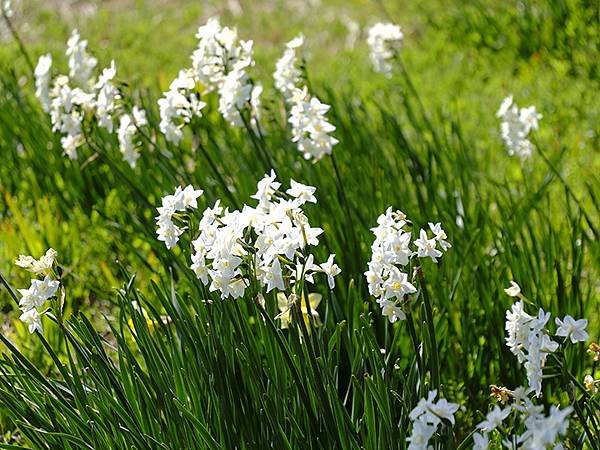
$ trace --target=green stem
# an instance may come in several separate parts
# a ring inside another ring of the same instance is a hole
[[[426,319],[428,330],[430,345],[430,359],[431,363],[430,366],[433,388],[439,390],[440,383],[439,372],[439,363],[433,315],[430,298],[426,286],[424,275],[421,267],[417,268],[417,273],[421,287],[421,292],[423,296]]]

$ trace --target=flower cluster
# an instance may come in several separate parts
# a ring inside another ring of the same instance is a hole
[[[59,287],[59,281],[55,280],[51,277],[51,273],[57,252],[51,248],[38,260],[31,256],[21,255],[15,262],[16,265],[29,271],[37,275],[44,275],[44,280],[32,279],[29,289],[17,289],[21,296],[19,306],[22,312],[20,320],[27,324],[30,333],[36,331],[42,332],[43,330],[39,308],[42,308],[47,300],[55,295]]]
[[[192,67],[195,75],[208,91],[217,90],[224,84],[229,73],[244,70],[254,64],[252,51],[253,41],[247,41],[239,40],[237,29],[221,26],[218,18],[209,18],[206,24],[199,27],[196,36],[198,40],[198,45],[192,56]]]
[[[335,126],[328,122],[325,115],[331,106],[322,103],[315,97],[310,95],[306,87],[302,89],[295,88],[289,100],[291,105],[290,116],[288,120],[292,128],[292,141],[296,143],[298,151],[302,152],[305,159],[312,159],[316,162],[326,155],[332,153],[332,149],[339,141],[329,134],[336,130]]]
[[[315,264],[313,255],[309,253],[308,246],[318,246],[318,236],[324,231],[320,228],[311,227],[302,209],[303,205],[308,202],[316,203],[315,188],[292,181],[289,189],[284,192],[280,191],[281,184],[276,182],[276,174],[272,171],[258,182],[256,194],[251,197],[259,202],[256,207],[245,206],[240,210],[230,211],[222,207],[219,202],[204,211],[199,227],[199,235],[193,242],[192,269],[203,284],[208,285],[211,292],[218,291],[222,298],[238,298],[243,296],[246,288],[255,280],[268,292],[274,289],[281,291],[304,281],[312,284],[314,274],[320,272],[326,274],[330,289],[334,288],[334,277],[341,271],[334,261],[334,254],[323,264]]]
[[[284,98],[288,99],[292,96],[297,84],[301,78],[301,71],[296,66],[297,60],[298,58],[296,52],[304,43],[304,37],[299,35],[287,43],[283,56],[276,62],[276,69],[273,74],[274,82],[276,89],[280,91]]]
[[[505,328],[507,332],[506,343],[512,353],[516,355],[519,362],[524,363],[526,370],[530,388],[535,391],[537,396],[541,396],[542,371],[546,361],[548,354],[555,352],[558,348],[558,344],[549,337],[544,328],[550,317],[550,313],[546,313],[543,309],[540,309],[537,317],[531,316],[524,311],[523,301],[518,301],[512,305],[511,310],[506,312],[506,319]]]
[[[99,61],[88,53],[86,40],[82,40],[78,31],[74,30],[68,40],[66,54],[68,58],[69,75],[58,75],[51,84],[52,56],[48,54],[41,56],[34,71],[36,94],[44,110],[49,113],[54,131],[62,134],[61,143],[64,153],[71,159],[77,159],[77,149],[84,143],[83,124],[86,116],[95,116],[98,125],[110,133],[114,132],[115,116],[119,113],[121,96],[119,89],[114,84],[116,69],[114,61],[104,69],[96,82],[93,72]],[[119,129],[118,137],[124,157],[133,167],[135,165],[132,147],[125,144],[125,135],[134,133],[124,131],[127,127],[123,125]]]
[[[131,114],[124,113],[121,117],[117,134],[119,142],[119,148],[124,160],[134,169],[140,155],[138,150],[139,144],[135,139],[139,127],[147,125],[146,112],[136,106],[134,106]]]
[[[219,111],[225,120],[233,126],[243,126],[244,122],[241,116],[241,112],[248,104],[252,105],[253,117],[256,123],[259,98],[263,88],[259,85],[254,85],[246,71],[254,65],[253,52],[253,41],[239,40],[236,28],[221,27],[218,18],[211,18],[204,26],[200,26],[196,35],[199,41],[197,49],[192,53],[192,63],[194,72],[207,91],[217,89],[219,94]]]
[[[183,137],[183,133],[182,129],[185,124],[189,123],[194,116],[200,117],[202,108],[207,104],[201,101],[199,95],[193,91],[196,85],[193,72],[189,69],[183,69],[179,73],[176,79],[172,81],[167,92],[164,92],[162,98],[158,100],[160,119],[159,127],[166,140],[178,145]]]
[[[452,246],[445,240],[447,237],[440,223],[434,224],[429,222],[429,227],[434,237],[429,237],[427,231],[420,229],[419,238],[412,242],[412,233],[404,228],[409,224],[406,217],[401,211],[393,211],[390,206],[384,214],[380,215],[377,220],[378,226],[372,229],[375,236],[375,240],[372,245],[372,258],[368,265],[368,270],[365,274],[368,284],[370,294],[375,297],[382,310],[382,314],[392,322],[406,319],[402,306],[405,296],[416,292],[416,287],[408,280],[408,274],[400,270],[408,265],[411,259],[416,256],[421,258],[428,257],[437,263],[437,258],[442,257],[442,252],[447,250]]]
[[[301,71],[296,67],[297,57],[296,52],[304,43],[304,37],[300,35],[287,43],[283,56],[276,62],[276,69],[273,74],[275,86],[282,94],[290,106],[290,112],[288,121],[291,126],[292,136],[292,142],[296,143],[297,148],[303,155],[305,159],[312,159],[316,162],[328,154],[332,154],[332,149],[339,141],[329,134],[337,129],[324,117],[330,108],[330,106],[319,101],[317,97],[310,95],[306,86],[299,88],[298,84],[301,80]]]
[[[200,99],[197,89],[198,83],[205,93],[217,91],[219,95],[219,111],[225,120],[233,126],[245,125],[241,113],[249,104],[251,118],[250,123],[256,128],[259,115],[260,96],[262,92],[262,86],[253,83],[246,71],[254,65],[253,54],[253,41],[239,40],[236,28],[222,27],[217,18],[210,18],[205,25],[200,26],[196,34],[198,45],[191,57],[193,67],[181,70],[159,102],[161,131],[169,142],[178,144],[183,136],[182,128],[195,115],[200,117],[200,110],[207,104]]]
[[[443,420],[446,420],[452,424],[455,424],[454,414],[459,408],[459,404],[450,403],[445,399],[439,399],[436,403],[437,390],[429,391],[427,398],[422,398],[414,409],[410,412],[409,417],[411,419],[413,428],[411,436],[407,440],[409,443],[408,450],[425,450],[429,449],[428,442],[434,434]]]
[[[373,67],[376,72],[384,73],[387,77],[391,76],[392,70],[392,65],[390,61],[397,53],[401,48],[404,36],[399,26],[391,23],[377,23],[368,30],[367,44],[370,50],[370,57]]]
[[[559,348],[559,343],[551,339],[545,328],[551,315],[540,308],[537,316],[532,316],[524,311],[524,303],[522,299],[512,305],[511,310],[506,312],[506,319],[505,328],[507,332],[506,343],[511,351],[526,368],[529,387],[538,397],[541,395],[543,368],[550,353],[554,353]],[[588,320],[583,319],[576,321],[568,314],[563,320],[555,319],[558,326],[556,335],[569,339],[574,343],[586,341],[589,337],[585,329]],[[507,291],[509,295],[521,297],[520,288],[514,282]]]
[[[197,199],[203,194],[203,190],[196,190],[191,184],[182,189],[178,186],[172,195],[168,195],[162,198],[161,205],[157,210],[159,214],[156,218],[158,240],[163,241],[168,249],[172,249],[177,244],[179,237],[185,230],[176,225],[173,219],[176,213],[184,211],[189,208],[194,209],[198,208]]]
[[[572,411],[571,407],[561,409],[555,405],[551,407],[548,416],[544,415],[542,406],[535,405],[527,396],[526,389],[518,388],[509,392],[514,401],[509,405],[503,408],[497,405],[487,413],[485,420],[477,425],[478,432],[473,434],[474,450],[487,450],[489,446],[489,436],[494,430],[504,428],[502,435],[507,436],[503,442],[505,448],[512,448],[515,441],[521,449],[536,450],[549,448],[558,449],[563,449],[559,436],[565,436],[568,426],[568,416]],[[514,428],[525,430],[520,434],[511,437],[507,432],[504,423],[514,410],[517,414],[516,423],[521,423],[525,426]]]
[[[539,120],[543,117],[537,111],[534,105],[526,108],[519,108],[510,95],[504,99],[497,113],[497,117],[501,118],[501,135],[510,156],[517,155],[523,160],[529,158],[533,152],[534,146],[527,138],[531,130],[537,130],[539,125]]]

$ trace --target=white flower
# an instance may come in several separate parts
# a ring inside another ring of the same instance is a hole
[[[113,120],[112,115],[115,111],[116,107],[116,101],[120,99],[120,95],[118,89],[113,85],[112,80],[116,74],[116,69],[114,59],[111,63],[110,67],[104,69],[98,81],[95,86],[98,92],[95,104],[95,111],[99,126],[105,128],[109,133],[113,133]]]
[[[598,392],[598,388],[597,388],[596,384],[600,384],[600,380],[596,381],[590,374],[586,374],[584,378],[583,383],[585,387],[590,393],[594,394]]]
[[[542,115],[538,113],[535,106],[531,106],[527,108],[521,108],[519,113],[519,117],[520,121],[524,126],[524,128],[527,133],[531,130],[537,130],[539,125],[539,120],[542,120]]]
[[[264,267],[262,269],[263,273],[262,280],[266,287],[266,291],[267,293],[276,288],[281,291],[285,289],[285,287],[282,275],[282,271],[280,263],[278,258],[275,258],[270,266]]]
[[[43,326],[42,328],[41,318],[37,310],[34,308],[26,311],[22,313],[19,319],[28,325],[28,329],[30,333],[34,333],[36,331],[43,332]]]
[[[66,54],[68,58],[69,73],[69,77],[76,81],[82,88],[88,88],[91,83],[91,75],[93,70],[97,64],[97,59],[88,55],[87,50],[87,40],[80,40],[80,36],[78,30],[73,30],[71,35],[67,43],[67,49]]]
[[[183,207],[183,209],[187,208],[191,208],[196,209],[197,207],[197,199],[203,194],[203,190],[199,189],[197,190],[191,185],[187,185],[181,192],[181,200]]]
[[[159,214],[156,218],[158,240],[164,242],[168,249],[172,249],[177,243],[184,230],[175,225],[172,219],[174,212],[183,211],[189,208],[197,209],[197,198],[203,194],[203,190],[196,190],[192,185],[188,185],[182,191],[181,187],[177,187],[174,194],[163,197],[161,201],[161,206],[157,208]]]
[[[176,145],[178,145],[183,137],[183,133],[182,129],[185,124],[190,122],[194,116],[201,117],[201,111],[206,105],[193,90],[195,86],[194,74],[190,69],[180,71],[177,77],[171,84],[168,91],[163,93],[163,97],[158,100],[160,119],[159,128],[164,135],[166,140]]]
[[[301,34],[286,44],[286,49],[282,57],[276,62],[276,69],[273,75],[276,89],[278,89],[286,99],[290,98],[299,81],[301,76],[301,72],[296,66],[297,59],[296,50],[302,46],[304,42],[304,37]]]
[[[516,355],[520,363],[524,363],[527,373],[530,389],[532,389],[538,397],[541,395],[541,387],[543,370],[548,354],[555,352],[558,348],[558,344],[550,339],[550,337],[545,333],[544,328],[550,317],[550,313],[545,313],[541,308],[537,317],[531,316],[524,311],[523,306],[523,302],[519,301],[512,305],[511,310],[506,312],[506,319],[505,328],[507,332],[506,343],[512,353]]]
[[[534,106],[519,109],[512,96],[508,96],[503,101],[496,115],[502,120],[500,128],[502,137],[507,148],[509,155],[518,155],[523,160],[527,159],[532,154],[534,147],[527,137],[531,130],[538,130],[539,120],[543,117],[536,110]]]
[[[303,154],[305,159],[312,159],[316,162],[328,154],[332,154],[332,149],[339,141],[329,134],[337,128],[327,121],[325,115],[331,106],[322,103],[315,97],[309,95],[306,86],[302,89],[294,89],[289,100],[291,105],[290,114],[288,121],[292,128],[292,141],[297,144],[297,149]]]
[[[217,18],[210,18],[205,25],[199,27],[196,36],[198,40],[198,46],[192,55],[192,67],[194,74],[205,87],[207,91],[219,89],[227,74],[235,70],[243,70],[253,65],[252,52],[253,41],[238,40],[237,30],[221,26]]]
[[[377,23],[369,29],[368,34],[367,41],[370,51],[370,58],[375,71],[383,73],[387,76],[391,76],[392,68],[390,61],[398,52],[402,46],[403,34],[399,26],[391,23]]]
[[[442,228],[440,222],[434,224],[430,222],[428,224],[430,229],[434,235],[434,239],[438,242],[443,251],[447,251],[451,246],[451,244],[445,240],[447,236],[445,232]]]
[[[487,434],[474,433],[473,436],[473,450],[487,450],[489,447],[489,439]]]
[[[535,412],[525,419],[526,430],[524,434],[520,436],[518,440],[522,443],[522,448],[534,450],[547,448],[556,444],[556,441],[559,436],[565,435],[568,427],[568,415],[572,412],[572,408],[568,407],[562,410],[555,406],[551,406],[549,415],[545,416],[539,412]]]
[[[417,257],[430,257],[433,262],[437,263],[437,258],[442,257],[442,252],[436,248],[437,240],[435,237],[433,239],[429,239],[426,231],[421,228],[419,238],[414,241],[414,243],[417,247]]]
[[[314,195],[316,188],[314,187],[305,185],[297,182],[291,178],[290,183],[290,188],[285,192],[288,194],[297,199],[301,201],[302,204],[306,202],[316,203],[317,201]]]
[[[589,336],[585,329],[587,326],[588,321],[585,319],[574,320],[569,314],[561,320],[558,318],[555,319],[556,324],[560,327],[557,330],[556,335],[566,337],[570,339],[572,343],[584,342],[589,339]]]
[[[507,418],[511,411],[511,408],[509,407],[503,409],[498,406],[494,406],[493,410],[489,411],[487,415],[485,420],[478,424],[477,427],[482,430],[486,433],[489,433],[494,430],[501,425],[503,421]]]
[[[408,275],[400,270],[398,266],[402,267],[407,265],[413,256],[432,256],[433,261],[443,253],[435,248],[438,243],[445,251],[452,246],[445,240],[447,237],[440,223],[429,223],[430,228],[434,234],[434,239],[428,239],[426,231],[421,229],[421,237],[412,243],[418,248],[416,252],[411,250],[411,233],[403,229],[407,224],[406,215],[399,211],[393,211],[390,206],[384,214],[380,215],[377,220],[378,226],[371,229],[376,238],[371,247],[372,256],[365,274],[370,294],[376,297],[378,302],[382,308],[382,313],[393,322],[398,319],[402,320],[406,317],[402,312],[400,303],[404,301],[404,297],[417,291],[416,287],[408,281]]]
[[[147,125],[146,112],[134,105],[131,115],[127,114],[123,114],[120,118],[120,122],[117,134],[119,142],[119,149],[123,156],[123,159],[134,169],[140,155],[138,149],[138,144],[135,140],[138,128]]]
[[[504,290],[506,294],[512,297],[516,297],[520,296],[521,292],[521,288],[520,287],[515,281],[511,281],[509,287],[504,289]]]
[[[15,262],[16,265],[27,270],[36,274],[46,272],[51,269],[55,261],[57,253],[54,249],[50,248],[46,252],[38,261],[31,256],[25,255],[19,255],[18,259]]]
[[[50,78],[50,70],[52,66],[52,58],[50,53],[40,56],[34,72],[36,89],[35,96],[39,99],[44,111],[48,113],[50,106],[49,88]]]
[[[244,70],[235,70],[230,72],[224,77],[219,90],[219,111],[227,122],[233,126],[243,126],[244,123],[240,113],[250,102],[253,87],[248,76]]]
[[[396,305],[396,303],[389,300],[383,300],[379,302],[381,309],[383,317],[387,317],[391,324],[398,320],[402,320],[400,321],[406,320],[406,316],[402,309]]]
[[[334,262],[335,254],[330,254],[328,260],[324,263],[320,264],[320,268],[327,276],[328,284],[330,289],[333,290],[335,286],[335,282],[334,277],[341,273],[341,269]]]
[[[329,285],[333,287],[333,277],[339,273],[339,268],[333,262],[333,255],[321,266],[314,264],[314,256],[306,251],[306,246],[318,245],[318,236],[324,231],[316,227],[311,227],[301,208],[303,202],[279,190],[281,183],[277,182],[275,171],[270,171],[257,184],[257,192],[251,197],[259,201],[256,207],[245,206],[240,210],[230,211],[221,207],[219,203],[205,210],[199,225],[199,236],[193,240],[192,269],[204,285],[209,285],[209,291],[220,292],[222,298],[243,295],[243,289],[252,284],[249,277],[254,276],[267,293],[275,289],[282,291],[302,280],[312,284],[314,272],[324,272],[328,277]],[[166,199],[159,211],[162,216],[173,209],[173,201]],[[306,185],[303,190],[314,193],[315,188]]]
[[[454,425],[454,414],[459,408],[458,404],[449,403],[446,399],[441,399],[436,402],[434,401],[437,395],[437,390],[429,391],[427,398],[422,398],[414,409],[410,412],[409,417],[413,422],[413,430],[411,436],[406,440],[411,443],[408,448],[413,449],[428,449],[427,443],[434,434],[442,419],[446,420]]]

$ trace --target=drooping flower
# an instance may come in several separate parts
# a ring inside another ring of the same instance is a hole
[[[308,331],[311,332],[311,316],[312,318],[312,322],[317,326],[321,325],[320,317],[317,311],[317,309],[322,299],[321,294],[315,293],[308,294],[308,298],[310,309],[310,314],[306,305],[306,300],[304,296],[302,296],[299,306]],[[291,309],[298,300],[296,294],[291,294],[287,297],[284,292],[279,292],[277,295],[279,313],[275,318],[280,320],[280,327],[283,329],[288,329],[291,322]]]

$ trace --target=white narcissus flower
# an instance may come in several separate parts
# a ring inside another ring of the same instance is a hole
[[[383,300],[379,302],[380,308],[381,306],[382,315],[389,318],[390,323],[394,323],[398,320],[406,320],[406,316],[402,309],[396,305],[396,303],[389,300]]]
[[[341,269],[334,262],[335,254],[330,254],[328,260],[324,263],[320,264],[320,268],[327,276],[328,284],[330,289],[333,290],[335,286],[335,282],[334,277],[341,273]]]
[[[391,23],[377,23],[369,29],[368,34],[367,41],[370,51],[370,57],[373,67],[376,72],[384,73],[386,76],[390,77],[392,73],[392,66],[390,61],[398,52],[401,48],[404,36],[399,26]]]
[[[31,256],[27,255],[19,255],[18,259],[15,262],[16,265],[27,270],[36,274],[43,273],[49,271],[52,267],[54,263],[57,253],[54,249],[50,248],[46,252],[39,260],[37,260]]]
[[[112,133],[114,125],[113,116],[117,107],[116,102],[121,98],[118,89],[113,85],[112,81],[116,75],[116,68],[114,60],[113,60],[108,68],[105,68],[94,87],[97,91],[97,95],[95,103],[95,113],[98,120],[98,125],[104,128],[110,133]]]
[[[319,245],[318,236],[324,231],[319,227],[311,227],[301,208],[305,201],[301,197],[310,194],[308,198],[312,199],[315,188],[297,183],[291,191],[280,191],[281,183],[277,181],[275,171],[270,171],[257,184],[257,192],[251,197],[259,202],[255,208],[245,204],[241,210],[230,211],[221,207],[219,203],[205,210],[199,225],[199,236],[193,240],[192,269],[203,284],[208,285],[210,291],[219,292],[222,298],[243,294],[243,288],[257,284],[249,277],[255,277],[258,284],[268,292],[274,290],[283,291],[296,285],[300,282],[312,283],[315,272],[327,274],[328,284],[333,290],[335,276],[341,271],[334,261],[334,254],[322,265],[314,265],[314,256],[308,252],[307,247]],[[164,216],[175,208],[169,205],[177,203],[166,196],[158,213]],[[232,287],[234,283],[238,289],[233,294]],[[300,195],[295,197],[288,192]]]
[[[536,396],[540,397],[542,388],[543,370],[548,354],[555,352],[558,348],[558,343],[552,340],[545,331],[545,327],[551,315],[540,309],[537,317],[531,316],[524,311],[523,300],[513,304],[510,311],[506,312],[505,328],[507,332],[506,343],[512,353],[516,355],[519,362],[524,364],[527,374],[530,389],[534,391]]]
[[[422,229],[420,231],[419,238],[414,241],[414,243],[417,247],[417,256],[422,258],[425,257],[430,257],[433,262],[437,263],[437,258],[442,257],[442,252],[436,248],[437,244],[437,239],[434,237],[433,239],[429,239],[426,231]]]
[[[486,433],[489,433],[494,430],[501,425],[503,421],[507,418],[511,411],[511,408],[509,407],[503,409],[496,405],[492,410],[487,413],[486,419],[477,425],[477,428],[480,429]]]
[[[316,188],[314,187],[305,185],[297,182],[291,178],[290,183],[290,188],[285,192],[288,194],[297,199],[303,203],[307,202],[316,203],[317,201],[314,195]]]
[[[419,449],[427,450],[429,441],[437,429],[442,420],[446,420],[452,424],[455,423],[454,416],[460,405],[451,403],[445,399],[441,399],[436,402],[437,390],[429,391],[427,398],[422,398],[414,409],[410,412],[409,417],[412,422],[413,428],[411,436],[406,441],[410,443],[408,448],[416,450]]]
[[[180,186],[176,188],[174,194],[163,197],[161,201],[161,206],[157,208],[159,214],[156,218],[158,240],[164,242],[168,249],[172,249],[177,243],[184,230],[178,227],[173,221],[173,215],[177,212],[184,211],[188,208],[197,209],[197,200],[203,193],[201,189],[196,190],[192,185],[188,185],[182,190]]]
[[[276,69],[273,75],[276,89],[279,90],[286,99],[290,98],[293,92],[300,80],[301,72],[296,66],[297,58],[296,52],[304,44],[304,37],[301,34],[286,44],[286,49],[282,57],[276,62]]]
[[[136,106],[134,106],[131,114],[123,114],[120,118],[120,122],[117,134],[119,142],[119,148],[124,160],[134,169],[140,155],[138,149],[139,144],[134,140],[139,128],[147,125],[146,112]]]
[[[587,319],[574,320],[573,316],[567,315],[561,320],[556,317],[555,322],[559,327],[555,335],[569,338],[572,343],[583,342],[589,339],[589,336],[585,329],[588,323]]]
[[[515,281],[511,281],[509,287],[504,289],[504,290],[506,294],[512,297],[516,297],[520,296],[521,292],[521,288],[520,287]]]
[[[474,433],[473,436],[473,450],[487,450],[489,447],[489,439],[487,434],[485,433],[482,434],[478,433]]]
[[[196,85],[196,80],[193,70],[189,69],[184,69],[179,72],[177,78],[169,85],[169,91],[163,93],[163,97],[158,100],[160,119],[159,128],[164,135],[166,140],[176,145],[178,145],[183,137],[182,127],[191,121],[193,117],[202,117],[201,110],[206,106],[205,102],[201,101],[199,95],[193,91]]]
[[[34,95],[39,99],[44,111],[48,112],[50,108],[49,86],[50,80],[50,72],[52,65],[52,58],[50,53],[40,56],[40,57],[34,71],[36,91]]]
[[[371,247],[372,253],[371,260],[368,265],[368,269],[364,274],[367,280],[370,294],[377,298],[378,303],[382,309],[382,314],[387,317],[392,323],[399,319],[404,321],[405,315],[402,311],[402,304],[406,296],[417,292],[417,288],[408,280],[408,274],[399,269],[407,265],[414,256],[424,257],[431,257],[436,261],[443,253],[435,247],[439,244],[444,252],[452,246],[446,241],[447,237],[440,223],[429,223],[429,227],[435,236],[429,240],[425,230],[421,230],[420,238],[411,243],[418,248],[416,252],[410,248],[412,237],[411,232],[404,230],[408,223],[405,214],[400,211],[393,211],[390,206],[384,214],[380,215],[377,220],[378,226],[371,229],[376,238]]]
[[[296,143],[298,151],[302,152],[305,159],[312,159],[315,163],[325,156],[332,153],[332,149],[339,141],[330,134],[337,128],[328,121],[325,116],[331,105],[323,104],[317,98],[310,95],[306,87],[302,89],[295,88],[288,100],[291,106],[288,121],[292,128],[292,142]]]
[[[533,151],[534,147],[527,137],[532,130],[537,130],[539,125],[539,121],[543,116],[537,112],[535,106],[520,109],[513,99],[512,95],[505,98],[496,114],[502,120],[500,128],[501,135],[510,156],[515,155],[519,156],[523,161],[530,157]]]
[[[92,71],[97,66],[97,59],[87,54],[87,40],[81,40],[79,32],[75,29],[72,33],[67,43],[67,49],[66,54],[68,58],[69,73],[69,77],[77,82],[82,88],[86,89],[90,87]]]
[[[19,318],[23,323],[27,324],[29,332],[33,333],[36,331],[43,332],[43,327],[41,322],[41,318],[39,312],[34,308],[32,308],[23,312]]]

